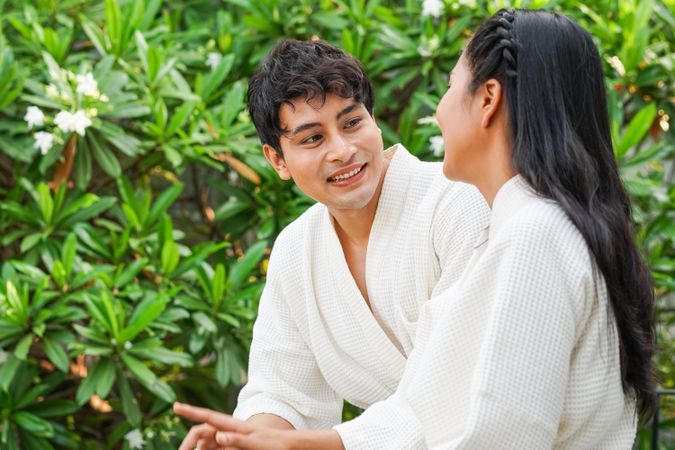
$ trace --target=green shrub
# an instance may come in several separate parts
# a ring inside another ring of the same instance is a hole
[[[387,145],[400,141],[422,159],[437,160],[441,156],[433,112],[446,87],[448,74],[472,30],[506,1],[446,1],[439,17],[424,14],[422,1],[308,0],[216,1],[210,0],[0,1],[0,447],[9,449],[90,448],[174,447],[187,429],[169,410],[174,398],[231,412],[245,372],[252,325],[264,280],[269,249],[279,231],[308,207],[311,201],[267,166],[245,106],[246,80],[277,39],[284,36],[306,39],[317,36],[337,44],[361,59],[377,87],[376,113]],[[652,268],[656,285],[660,352],[657,358],[663,388],[675,388],[675,294],[675,164],[675,138],[669,127],[675,113],[674,46],[675,3],[671,0],[582,3],[550,0],[512,2],[512,6],[552,8],[573,16],[595,36],[604,60],[616,157],[633,200],[639,241]],[[675,397],[662,398],[662,448],[675,443]],[[649,428],[642,429],[638,446],[651,449]],[[346,418],[359,413],[348,407]]]

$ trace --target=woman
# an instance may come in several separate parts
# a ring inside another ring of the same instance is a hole
[[[547,11],[501,10],[478,29],[451,74],[449,87],[436,112],[446,145],[444,171],[447,177],[476,185],[492,208],[490,225],[460,281],[442,295],[425,303],[418,323],[414,349],[396,395],[373,406],[360,417],[329,430],[285,432],[255,428],[222,415],[217,417],[178,405],[177,412],[228,431],[218,434],[218,443],[236,448],[318,448],[559,449],[624,449],[632,447],[637,424],[637,412],[648,413],[655,405],[654,384],[650,362],[653,352],[652,295],[650,275],[633,240],[629,201],[619,177],[612,149],[601,62],[590,35],[570,19]]]

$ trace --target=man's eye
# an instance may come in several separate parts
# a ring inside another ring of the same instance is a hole
[[[309,137],[302,141],[302,144],[309,144],[317,142],[322,138],[322,135],[318,134],[316,134]]]
[[[361,122],[361,118],[355,118],[350,120],[345,123],[345,128],[350,128],[354,127],[360,123]]]

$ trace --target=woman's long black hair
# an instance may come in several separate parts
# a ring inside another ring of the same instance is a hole
[[[630,202],[620,178],[612,147],[606,95],[600,57],[589,33],[567,17],[552,12],[537,10],[501,10],[480,26],[464,52],[473,77],[469,90],[474,93],[481,84],[493,77],[501,83],[505,94],[511,142],[513,168],[525,178],[541,196],[556,201],[583,236],[605,280],[619,335],[623,392],[635,395],[641,412],[650,414],[656,405],[655,384],[651,360],[655,350],[653,320],[653,292],[651,275],[634,241]]]

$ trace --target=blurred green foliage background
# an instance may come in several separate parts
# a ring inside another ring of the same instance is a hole
[[[174,448],[187,429],[169,410],[175,399],[231,412],[245,372],[251,329],[264,279],[269,250],[278,232],[312,203],[290,183],[280,181],[265,161],[244,103],[248,77],[279,37],[324,38],[360,58],[376,86],[376,113],[387,145],[400,141],[423,160],[439,160],[442,155],[433,114],[461,48],[479,23],[502,6],[556,9],[576,19],[594,35],[604,62],[616,157],[633,200],[638,240],[650,263],[656,284],[660,354],[656,358],[663,389],[675,388],[675,185],[675,136],[671,125],[675,112],[674,46],[675,0],[578,1],[503,1],[227,0],[34,0],[0,0],[0,449],[92,448]],[[675,397],[663,395],[660,413],[660,448],[675,448]],[[641,431],[636,447],[651,449],[649,423]],[[359,413],[348,406],[345,417]]]

